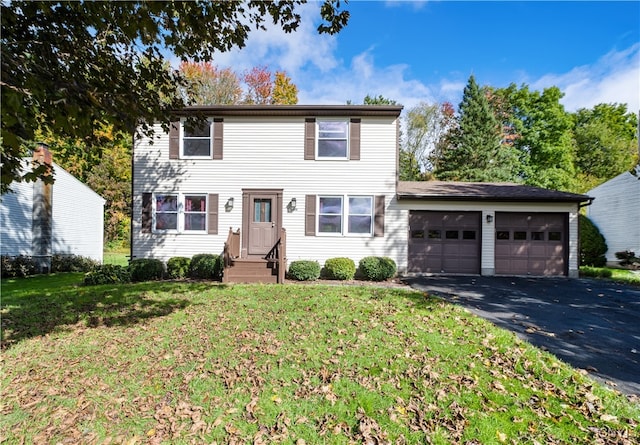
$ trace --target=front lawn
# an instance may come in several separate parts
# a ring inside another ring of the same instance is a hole
[[[28,279],[2,282],[2,408],[0,443],[148,443],[153,444],[226,443],[388,443],[549,444],[638,443],[640,406],[598,384],[549,355],[461,309],[416,291],[376,287],[275,285],[224,285],[206,282],[169,282],[93,287],[78,287],[82,274],[61,274],[35,281]]]

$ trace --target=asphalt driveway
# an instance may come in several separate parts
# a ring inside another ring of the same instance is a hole
[[[474,276],[411,277],[405,280],[412,287],[468,308],[472,312],[500,326],[514,332],[521,338],[552,353],[562,360],[576,368],[584,369],[597,380],[628,395],[640,396],[640,288],[622,285],[602,280],[554,278],[486,277]]]

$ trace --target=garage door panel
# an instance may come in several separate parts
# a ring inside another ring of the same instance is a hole
[[[439,273],[463,273],[478,274],[480,269],[480,212],[447,212],[425,211],[411,211],[409,219],[410,223],[410,230],[412,234],[420,232],[424,234],[423,238],[416,238],[412,235],[409,239],[409,268],[410,272]]]

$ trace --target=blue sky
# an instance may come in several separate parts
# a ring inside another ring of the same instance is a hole
[[[397,1],[351,1],[346,5],[351,13],[349,25],[336,36],[318,35],[315,31],[319,15],[319,3],[312,0],[301,9],[303,20],[298,32],[286,34],[274,27],[251,33],[246,48],[218,55],[213,63],[241,72],[253,66],[267,66],[272,70],[285,70],[299,89],[299,99],[301,104],[328,104],[361,103],[366,94],[386,96],[410,107],[420,102],[440,102],[449,100],[457,107],[469,75],[474,74],[479,84],[499,87],[527,84],[532,89],[537,90],[556,85],[566,94],[562,101],[568,111],[601,103],[626,103],[630,112],[640,110],[640,2],[566,2],[544,1],[529,2]]]

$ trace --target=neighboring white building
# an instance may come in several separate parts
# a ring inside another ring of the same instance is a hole
[[[231,231],[237,234],[237,260],[257,263],[269,256],[286,228],[286,258],[289,262],[300,259],[316,260],[321,263],[332,257],[349,257],[356,262],[369,255],[392,257],[401,273],[445,273],[559,275],[577,276],[577,214],[580,203],[589,197],[515,185],[477,184],[470,195],[460,182],[457,191],[426,189],[436,183],[398,183],[398,150],[399,106],[192,106],[177,114],[181,119],[171,123],[168,134],[156,123],[154,140],[137,136],[133,152],[132,257],[167,259],[176,256],[190,257],[199,253],[221,253]],[[185,117],[197,114],[209,117],[205,127],[190,131]],[[475,258],[470,265],[466,257],[471,252]]]
[[[103,258],[103,230],[104,220],[103,216],[105,200],[58,165],[52,163],[55,181],[51,186],[50,240],[45,243],[50,247],[48,255],[65,254],[88,257],[101,262]],[[0,198],[0,254],[14,256],[21,255],[36,256],[34,246],[34,221],[37,217],[34,208],[34,197],[42,183],[39,181],[12,183],[12,192],[4,193]],[[29,161],[25,159],[25,168]]]
[[[640,164],[631,172],[625,172],[589,191],[589,195],[595,198],[592,204],[588,208],[587,215],[598,228],[605,238],[608,248],[606,255],[607,261],[611,263],[617,263],[621,261],[615,257],[615,252],[626,251],[634,251],[638,257],[640,253]]]

